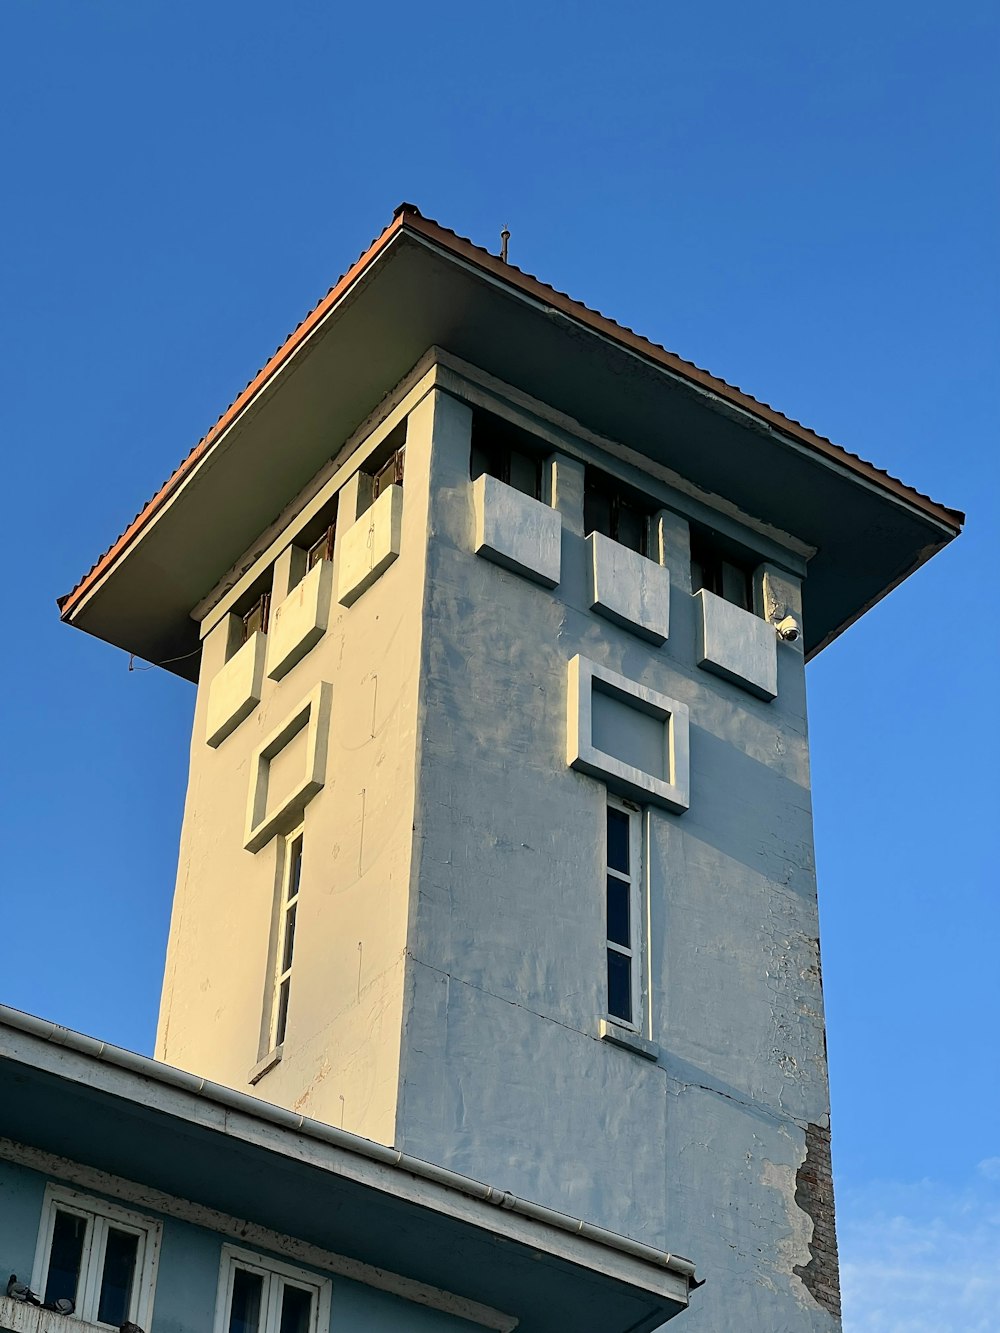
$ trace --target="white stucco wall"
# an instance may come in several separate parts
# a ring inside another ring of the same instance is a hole
[[[299,901],[288,1028],[281,1059],[252,1089],[258,1096],[388,1144],[394,1140],[414,803],[413,789],[432,401],[426,398],[410,415],[399,555],[349,608],[332,603],[326,633],[278,680],[264,679],[261,705],[215,750],[205,743],[208,685],[221,664],[224,624],[206,642],[191,745],[191,762],[156,1052],[165,1061],[243,1090],[266,1045],[260,1034],[270,981],[269,948],[280,839],[274,838],[255,854],[242,848],[253,752],[321,682],[329,683],[331,698],[325,784],[306,806],[302,888]]]

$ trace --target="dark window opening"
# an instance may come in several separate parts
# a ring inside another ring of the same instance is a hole
[[[312,1316],[312,1293],[308,1291],[294,1286],[286,1282],[283,1289],[279,1333],[308,1333]]]
[[[44,1301],[49,1304],[59,1299],[66,1298],[76,1301],[88,1223],[87,1218],[56,1209]]]
[[[615,482],[587,468],[584,498],[584,519],[585,533],[599,532],[622,545],[643,555],[647,555],[647,534],[649,511],[618,487]]]
[[[255,1333],[259,1330],[264,1285],[262,1276],[237,1267],[234,1271],[229,1324],[229,1333]]]
[[[256,632],[267,633],[270,602],[270,594],[265,591],[243,617],[242,643],[246,643]]]
[[[610,868],[628,876],[630,870],[629,855],[630,822],[628,816],[625,812],[614,807],[609,807],[607,817],[607,837],[608,849],[607,862]]]
[[[606,893],[605,906],[608,1015],[629,1025],[636,1021],[635,1011],[638,998],[638,976],[637,967],[639,899],[637,893],[637,878],[640,867],[634,863],[633,846],[637,817],[609,801],[607,808],[606,865]]]
[[[334,521],[308,549],[306,563],[307,572],[322,560],[332,561],[336,530],[336,524]]]
[[[608,948],[607,953],[608,987],[608,1015],[631,1024],[633,1020],[631,989],[631,960],[628,956]]]
[[[706,536],[692,532],[691,541],[691,568],[693,593],[704,589],[748,611],[753,610],[752,571],[750,567]]]
[[[542,458],[531,450],[530,437],[500,419],[485,413],[476,413],[473,418],[470,475],[473,481],[485,473],[535,499],[542,498]]]
[[[515,489],[536,499],[541,499],[541,461],[511,447],[499,445],[487,446],[473,445],[470,472],[473,480],[484,474],[492,476]]]
[[[386,463],[382,465],[374,475],[373,484],[373,499],[377,499],[384,490],[393,485],[403,486],[405,454],[405,444],[393,453]]]
[[[139,1237],[136,1233],[108,1227],[104,1264],[99,1301],[98,1322],[112,1325],[118,1329],[128,1318],[130,1307],[138,1253]]]

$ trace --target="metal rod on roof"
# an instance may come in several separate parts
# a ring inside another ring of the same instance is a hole
[[[500,257],[502,262],[506,264],[508,261],[508,243],[511,234],[505,223],[501,232],[501,248]]]

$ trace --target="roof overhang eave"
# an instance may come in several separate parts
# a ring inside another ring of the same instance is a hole
[[[390,226],[297,329],[101,560],[61,604],[63,619],[151,660],[182,659],[171,668],[186,676],[199,647],[190,611],[275,515],[262,511],[260,497],[242,497],[243,510],[222,514],[247,472],[287,489],[286,502],[330,456],[332,442],[346,438],[431,345],[440,345],[596,430],[670,464],[687,466],[704,492],[734,499],[764,521],[801,522],[800,537],[819,552],[809,569],[806,652],[812,657],[960,531],[962,517],[721,381],[513,268],[403,206]],[[326,375],[295,374],[300,402],[282,388],[320,346]],[[266,441],[296,433],[295,457],[268,458]],[[378,367],[361,366],[356,348],[368,339],[381,350]],[[181,531],[198,534],[184,552],[185,568],[175,554]],[[322,413],[301,387],[309,383],[325,394]],[[857,563],[857,549],[868,541],[868,566]]]

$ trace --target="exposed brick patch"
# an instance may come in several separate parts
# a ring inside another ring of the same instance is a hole
[[[838,1251],[836,1236],[830,1142],[830,1130],[810,1123],[806,1130],[806,1156],[796,1175],[795,1203],[813,1220],[813,1232],[809,1246],[811,1258],[807,1264],[795,1266],[793,1270],[816,1301],[837,1318],[841,1315]]]

